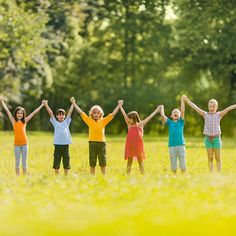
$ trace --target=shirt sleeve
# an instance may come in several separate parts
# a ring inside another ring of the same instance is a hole
[[[168,118],[167,117],[166,124],[168,126],[170,126],[171,122],[172,121]]]
[[[103,119],[103,123],[105,127],[114,117],[111,113],[108,115],[104,118]]]
[[[71,117],[66,117],[66,121],[67,125],[71,125],[70,124],[72,120]]]
[[[54,116],[52,116],[51,118],[50,116],[50,121],[55,128],[55,126],[56,120]]]
[[[85,123],[89,126],[90,124],[90,119],[92,119],[83,112],[81,115],[81,117]]]

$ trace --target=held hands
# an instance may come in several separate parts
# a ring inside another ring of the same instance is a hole
[[[186,95],[182,95],[182,97],[183,101],[187,101],[188,99]]]
[[[0,102],[4,101],[4,99],[2,95],[0,95]]]
[[[161,109],[160,107],[160,115],[163,116],[164,116],[164,105],[160,105]]]
[[[162,106],[164,105],[158,105],[156,110],[158,111],[156,112],[161,112]]]
[[[118,103],[119,108],[120,107],[123,106],[123,100],[119,100]]]
[[[48,100],[42,100],[42,104],[43,106],[48,105]]]
[[[72,97],[71,96],[70,101],[72,104],[75,104],[75,99],[76,98]]]

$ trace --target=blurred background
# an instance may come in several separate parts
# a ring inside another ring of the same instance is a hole
[[[70,105],[69,98],[74,95],[79,106],[87,113],[92,105],[100,104],[106,115],[114,109],[119,99],[124,99],[124,107],[127,112],[133,110],[138,111],[142,119],[151,113],[158,104],[164,104],[168,117],[174,107],[179,107],[181,94],[185,94],[202,109],[207,110],[208,99],[214,98],[219,100],[219,111],[236,102],[236,1],[214,0],[215,1],[195,0],[87,0],[0,0],[0,93],[5,96],[7,103],[12,111],[19,105],[23,106],[28,114],[40,104],[42,99],[48,99],[51,107],[54,111],[59,108],[68,109]],[[187,106],[185,133],[191,136],[201,135],[203,123],[202,118]],[[48,115],[44,109],[28,125],[28,130],[52,130]],[[236,135],[235,123],[236,113],[232,112],[222,120],[223,134],[229,136]],[[126,126],[120,112],[107,129],[107,133],[117,134],[126,132]],[[157,115],[145,128],[145,133],[158,134],[165,134],[167,131]],[[78,114],[74,113],[71,128],[72,132],[86,132],[87,128]],[[12,128],[4,111],[2,111],[0,121],[1,129],[7,130]]]

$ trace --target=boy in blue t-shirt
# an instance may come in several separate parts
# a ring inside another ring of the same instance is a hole
[[[177,171],[177,158],[179,161],[179,167],[180,169],[183,174],[186,170],[186,159],[185,140],[183,135],[184,131],[184,118],[185,106],[183,96],[181,99],[181,112],[179,109],[175,108],[172,112],[171,116],[172,120],[166,117],[164,113],[164,106],[162,106],[161,111],[161,116],[166,125],[168,126],[169,130],[169,141],[168,143],[171,167],[172,172],[176,175]]]
[[[62,157],[64,172],[64,174],[67,175],[70,168],[70,164],[69,145],[72,143],[71,136],[69,128],[71,121],[71,115],[74,108],[74,105],[72,104],[69,110],[67,116],[64,109],[58,109],[56,112],[56,116],[54,116],[54,115],[48,104],[47,100],[43,100],[43,104],[44,104],[46,109],[49,114],[50,118],[50,122],[51,122],[54,128],[54,158],[53,167],[55,170],[55,174],[59,174],[61,159]]]

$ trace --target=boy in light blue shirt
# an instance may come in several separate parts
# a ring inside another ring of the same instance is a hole
[[[62,157],[63,162],[64,174],[67,175],[70,168],[70,163],[69,146],[72,142],[70,133],[69,126],[71,122],[71,115],[73,111],[74,107],[73,102],[72,104],[67,115],[67,117],[64,109],[58,109],[56,112],[56,117],[55,117],[46,100],[44,100],[43,103],[50,116],[50,121],[52,124],[54,128],[54,147],[55,145],[54,154],[54,160],[53,167],[55,170],[55,174],[59,174],[61,159]]]
[[[181,99],[181,112],[179,109],[175,108],[172,112],[171,116],[172,120],[166,117],[164,113],[164,106],[162,106],[161,110],[161,114],[163,121],[168,126],[169,130],[169,140],[168,144],[171,166],[172,173],[173,172],[175,176],[177,172],[177,158],[179,161],[179,167],[180,169],[183,174],[186,170],[186,158],[185,141],[183,133],[184,133],[184,120],[185,106],[183,96]]]

